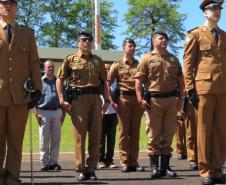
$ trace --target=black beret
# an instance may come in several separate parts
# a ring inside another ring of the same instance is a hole
[[[93,37],[91,33],[92,32],[86,31],[82,31],[78,33],[78,39],[83,38],[91,38],[93,41]]]
[[[17,0],[0,0],[0,2],[13,2],[17,3]]]
[[[204,0],[200,5],[200,9],[204,11],[207,9],[210,9],[218,7],[222,9],[222,5],[224,1],[225,0]]]
[[[167,40],[169,40],[168,35],[167,36],[166,32],[162,31],[157,31],[155,32],[154,32],[153,36],[157,34],[164,36]]]

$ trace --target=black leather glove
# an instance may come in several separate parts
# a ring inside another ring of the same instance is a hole
[[[199,98],[197,93],[195,89],[192,89],[188,91],[189,100],[191,101],[193,106],[197,109],[198,109]]]
[[[39,90],[35,90],[35,91],[30,93],[31,99],[30,103],[29,101],[28,104],[28,109],[31,109],[35,107],[39,101],[41,97],[41,91]]]

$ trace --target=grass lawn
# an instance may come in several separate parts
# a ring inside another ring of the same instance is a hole
[[[70,117],[67,115],[64,122],[62,126],[62,131],[61,142],[60,151],[63,152],[73,152],[74,150],[72,126]],[[34,115],[32,113],[32,116],[30,118],[32,122],[32,136],[33,148],[33,152],[39,152],[39,126],[36,120]],[[147,138],[145,132],[145,118],[142,119],[142,120],[140,132],[140,150],[146,150],[147,140]],[[29,152],[30,148],[29,127],[29,120],[26,127],[26,129],[24,139],[23,148],[23,152]],[[116,140],[116,144],[115,147],[117,151],[118,149],[118,134],[117,132]],[[175,148],[175,142],[173,142],[173,148]]]

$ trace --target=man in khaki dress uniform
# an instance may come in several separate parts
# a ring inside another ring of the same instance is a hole
[[[218,27],[217,23],[220,19],[223,0],[204,0],[199,7],[203,10],[206,21],[203,25],[189,32],[186,38],[184,52],[184,72],[186,89],[193,104],[197,109],[197,117],[198,115],[197,128],[198,158],[199,167],[203,185],[211,185],[217,183],[225,183],[225,178],[223,174],[222,168],[225,161],[226,153],[226,133],[225,135],[226,126],[225,122],[226,118],[225,110],[226,110],[226,45],[226,33]]]
[[[79,49],[76,53],[69,55],[59,71],[57,82],[57,90],[61,106],[71,115],[71,117],[74,129],[75,151],[75,163],[77,172],[79,172],[78,180],[80,181],[89,180],[96,180],[95,169],[96,169],[99,156],[99,141],[102,125],[102,101],[100,97],[101,90],[100,85],[104,86],[105,107],[111,102],[105,98],[109,96],[107,94],[106,77],[106,73],[103,61],[100,57],[91,53],[91,51],[93,44],[93,37],[89,32],[83,31],[78,34],[77,44]],[[66,102],[63,93],[63,84],[66,79],[68,80],[68,86],[71,90],[72,103]],[[88,144],[88,153],[89,155],[85,163],[85,142],[87,131],[89,135]]]
[[[138,102],[136,98],[135,87],[135,81],[134,76],[136,73],[138,62],[134,57],[136,45],[134,40],[130,39],[125,39],[123,42],[124,55],[121,61],[113,63],[108,74],[108,87],[109,91],[110,99],[112,106],[118,114],[119,120],[119,142],[120,164],[122,167],[122,172],[139,171],[144,171],[143,167],[139,166],[138,162],[139,146],[139,136],[140,130],[141,118],[143,114],[143,110],[139,106]],[[111,84],[116,80],[119,87],[120,95],[117,103],[112,101],[110,89]]]
[[[181,66],[177,58],[172,54],[167,51],[167,48],[169,40],[167,34],[164,32],[160,31],[155,33],[152,38],[152,42],[153,50],[149,53],[143,56],[137,70],[135,86],[138,101],[141,107],[147,111],[150,120],[146,126],[146,131],[148,138],[148,156],[150,157],[151,169],[151,178],[157,178],[161,176],[175,177],[177,174],[170,168],[169,163],[171,156],[172,149],[171,146],[172,140],[176,130],[177,103],[178,105],[178,110],[181,106],[184,86]],[[144,99],[142,99],[142,85],[145,84],[147,91],[145,94]],[[161,166],[160,173],[158,169],[160,155],[161,157]],[[179,89],[179,97],[177,102],[177,86]]]
[[[17,12],[17,0],[0,0],[0,74],[0,185],[19,185],[20,183],[19,178],[20,174],[22,151],[22,146],[24,133],[28,115],[28,103],[30,100],[30,96],[24,87],[24,83],[29,77],[32,80],[34,89],[41,90],[41,82],[39,60],[34,34],[32,30],[23,26],[18,25],[15,20]],[[5,159],[5,168],[2,167]],[[5,147],[7,144],[7,150],[5,154]]]

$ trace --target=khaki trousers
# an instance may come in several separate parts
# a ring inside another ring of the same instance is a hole
[[[184,120],[185,121],[177,120],[177,130],[176,134],[177,148],[177,153],[180,154],[187,154],[187,158],[188,162],[197,162],[197,119],[196,117],[197,113],[195,109],[191,103],[189,101],[188,105],[187,110]]]
[[[143,110],[140,107],[137,100],[136,96],[121,95],[119,98],[118,104],[119,108],[119,115],[118,113],[119,121],[119,144],[120,162],[121,166],[129,165],[130,166],[138,166],[138,162],[139,146],[139,139],[140,129],[141,119],[143,114]]]
[[[186,144],[186,131],[185,124],[184,120],[182,120],[178,118],[177,120],[176,135],[176,150],[177,154],[180,154],[187,155]]]
[[[78,172],[83,172],[87,170],[90,171],[94,171],[97,165],[98,160],[99,156],[99,140],[101,132],[102,116],[102,102],[99,94],[89,94],[87,95],[80,95],[77,100],[73,100],[72,105],[72,121],[74,128],[74,133],[75,155],[75,162],[76,168]],[[85,162],[85,147],[86,135],[88,132],[88,152],[89,156]],[[87,164],[87,169],[85,168]]]
[[[147,120],[146,131],[148,139],[148,154],[149,156],[156,155],[170,155],[173,150],[171,147],[172,140],[174,135],[176,131],[176,127],[177,121],[176,122],[177,108],[177,101],[176,97],[168,97],[164,98],[151,98],[150,102],[151,108],[150,113],[148,114],[150,121],[148,122]]]
[[[190,102],[189,102],[186,115],[185,120],[186,136],[186,142],[187,154],[187,158],[188,162],[196,162],[197,164],[197,112],[196,110]]]
[[[22,150],[23,138],[28,115],[28,111],[27,104],[19,105],[17,105],[13,103],[10,104],[12,105],[5,107],[0,107],[0,176],[4,176],[3,164],[5,159],[5,164],[6,178],[12,178],[16,181],[19,179],[21,166]],[[6,143],[7,145],[7,151],[6,148]]]
[[[222,166],[224,165],[226,154],[226,133],[225,135],[226,127],[226,94],[208,94],[204,95],[199,95],[200,102],[198,108],[198,121],[197,130],[198,152],[198,159],[200,170],[200,176],[204,177],[209,176],[219,177],[223,174],[222,170]]]

